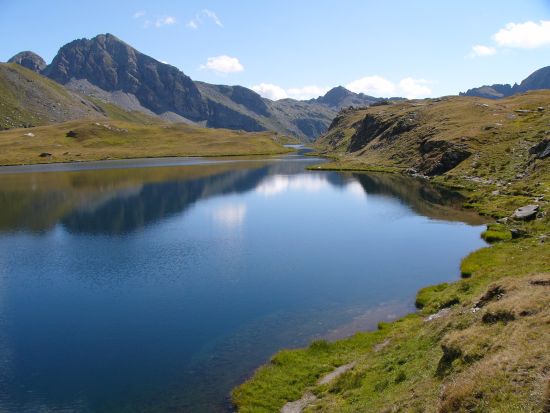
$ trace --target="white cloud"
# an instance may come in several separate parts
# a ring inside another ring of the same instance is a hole
[[[138,11],[133,14],[133,18],[138,19],[143,17],[147,14],[146,13],[145,11]]]
[[[214,220],[223,225],[232,228],[240,226],[243,224],[246,214],[247,210],[247,206],[244,204],[229,204],[216,208],[213,212],[213,216]]]
[[[250,88],[262,96],[269,99],[273,100],[277,100],[281,99],[288,98],[287,92],[281,87],[273,84],[267,83],[261,83]]]
[[[210,10],[206,9],[202,9],[199,13],[196,14],[194,19],[191,20],[185,25],[189,28],[194,30],[198,29],[201,24],[203,24],[204,20],[207,19],[211,20],[213,23],[219,27],[223,27],[223,25],[216,13]]]
[[[529,21],[522,23],[509,23],[503,28],[493,35],[493,38],[498,46],[504,47],[528,49],[532,49],[548,45],[550,45],[550,21],[542,20],[538,22]]]
[[[311,175],[306,175],[289,176],[285,175],[275,175],[268,178],[261,182],[262,183],[256,187],[256,192],[266,197],[274,196],[289,191],[303,191],[312,193],[320,191],[331,186],[324,175]]]
[[[251,87],[251,89],[255,91],[264,97],[272,100],[276,100],[288,98],[299,100],[306,100],[324,95],[330,88],[313,85],[309,85],[302,87],[285,89],[277,85],[266,83],[261,83]]]
[[[402,79],[397,84],[380,76],[367,76],[351,82],[346,85],[346,88],[356,93],[362,93],[378,97],[387,97],[396,96],[405,97],[411,99],[426,97],[432,94],[431,90],[428,85],[432,82],[422,79],[416,79],[409,77]]]
[[[241,64],[237,58],[224,55],[220,55],[222,56],[211,57],[207,59],[207,63],[205,65],[201,65],[199,69],[206,69],[225,74],[229,73],[240,72],[244,70],[244,66]]]
[[[346,86],[347,89],[356,93],[363,93],[368,95],[379,96],[394,96],[396,91],[396,86],[390,81],[380,76],[368,76],[356,80],[349,83]]]
[[[411,99],[425,97],[431,95],[432,91],[429,86],[431,82],[427,80],[408,77],[401,80],[397,84],[380,76],[368,76],[351,82],[346,85],[346,88],[356,93],[363,93],[377,97],[384,97],[399,96]],[[285,89],[277,85],[269,83],[261,83],[251,87],[251,89],[268,99],[275,100],[290,98],[300,100],[305,100],[321,96],[327,93],[330,88],[312,85],[296,88],[291,88]]]
[[[427,86],[430,82],[426,80],[422,79],[414,79],[409,77],[402,79],[399,83],[399,94],[407,98],[412,99],[426,97],[432,94],[431,89]]]
[[[317,85],[310,85],[299,88],[290,88],[286,90],[288,97],[299,100],[305,100],[318,97],[323,95],[328,92],[329,88],[316,86]]]
[[[476,45],[472,47],[472,51],[470,55],[470,57],[484,57],[493,55],[497,52],[496,48],[482,45]]]

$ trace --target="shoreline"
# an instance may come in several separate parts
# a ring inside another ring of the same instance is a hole
[[[475,260],[480,257],[497,255],[499,249],[516,251],[518,244],[520,252],[525,249],[524,243],[530,243],[533,249],[533,238],[538,231],[528,231],[518,239],[508,239],[490,243],[485,247],[475,250],[461,260],[461,267],[457,279],[451,282],[437,285],[428,285],[417,292],[415,306],[417,310],[406,314],[390,322],[379,321],[377,330],[360,332],[350,337],[337,339],[331,343],[324,340],[317,340],[311,343],[309,347],[296,350],[281,350],[272,356],[271,360],[265,363],[253,372],[247,381],[232,390],[232,399],[237,412],[252,412],[258,406],[274,401],[277,409],[299,402],[305,395],[314,394],[311,403],[320,401],[319,396],[328,395],[329,405],[333,407],[334,398],[330,393],[341,389],[343,382],[350,380],[348,376],[357,376],[357,368],[345,375],[346,379],[327,387],[316,382],[321,376],[350,363],[356,364],[359,358],[357,354],[353,357],[338,357],[330,369],[320,361],[323,357],[317,356],[309,357],[309,369],[319,367],[313,374],[315,380],[311,380],[311,372],[293,380],[300,384],[300,393],[302,398],[297,397],[296,386],[287,386],[281,391],[274,391],[273,400],[268,400],[271,396],[263,396],[255,387],[263,388],[267,385],[285,387],[284,382],[272,383],[275,377],[287,371],[287,375],[292,376],[293,368],[284,366],[277,361],[281,356],[285,359],[308,357],[308,353],[314,353],[319,346],[329,351],[332,346],[345,346],[346,342],[358,341],[355,336],[362,336],[367,345],[361,355],[377,353],[391,342],[390,336],[393,331],[402,328],[399,324],[438,323],[440,319],[448,319],[457,311],[457,307],[462,306],[476,296],[472,291],[467,291],[461,296],[457,291],[464,289],[463,285],[471,280],[476,279],[476,274],[484,271],[484,260]],[[477,190],[485,191],[480,205],[464,205],[462,209],[473,209],[481,216],[490,217],[493,222],[502,217],[502,213],[489,213],[483,206],[483,201],[487,202],[488,191],[492,188],[488,185],[478,185],[472,190],[471,183],[454,179],[449,182],[437,177],[427,181],[470,196]],[[380,167],[365,165],[359,169],[354,165],[340,165],[337,159],[332,158],[327,164],[308,167],[311,171],[370,172],[382,172],[403,175],[404,169]],[[506,273],[476,281],[478,293],[485,290],[493,282],[502,280],[507,281]],[[550,279],[550,267],[542,261],[534,265],[543,271],[534,271]],[[522,274],[513,276],[523,278],[532,276],[534,272],[522,267]],[[441,344],[443,354],[439,366],[445,358],[445,345]],[[379,380],[390,374],[377,373]],[[506,232],[511,228],[509,224],[501,231]],[[409,331],[405,335],[414,335],[414,331]],[[397,378],[396,384],[406,380]],[[544,239],[541,235],[540,242],[543,246]],[[460,358],[461,351],[458,351],[456,358]],[[316,152],[317,157],[323,155]],[[493,224],[487,224],[488,229]],[[320,359],[315,363],[315,357]]]

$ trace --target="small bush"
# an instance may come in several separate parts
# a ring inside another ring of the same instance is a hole
[[[396,376],[395,379],[395,383],[397,384],[402,382],[405,381],[407,377],[406,374],[403,370],[400,370]]]
[[[330,345],[326,340],[320,339],[321,340],[316,340],[311,343],[309,347],[309,350],[316,352],[323,351],[327,351],[330,349]]]

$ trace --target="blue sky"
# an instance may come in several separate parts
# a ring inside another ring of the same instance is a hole
[[[30,1],[0,0],[0,61],[5,61],[20,50],[33,50],[50,62],[61,45],[77,38],[92,37],[100,33],[112,33],[144,53],[178,67],[195,80],[251,87],[268,97],[310,98],[338,85],[377,96],[399,96],[418,97],[454,94],[482,84],[519,82],[536,69],[550,65],[550,0],[420,1],[395,0],[390,2],[360,0],[226,1],[217,0],[157,1]]]

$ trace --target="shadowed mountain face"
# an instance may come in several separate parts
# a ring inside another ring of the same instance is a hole
[[[47,65],[43,58],[31,51],[24,51],[17,54],[10,59],[9,59],[8,63],[16,63],[33,71],[38,73],[42,71]]]
[[[161,63],[154,59],[141,53],[112,35],[108,34],[96,36],[92,39],[82,39],[76,40],[62,47],[52,62],[43,72],[47,76],[64,85],[73,78],[78,79],[85,79],[94,85],[106,91],[121,91],[135,95],[143,106],[158,114],[166,112],[174,112],[193,121],[199,121],[207,117],[207,107],[193,81],[182,72],[173,66]]]
[[[525,79],[518,85],[500,84],[486,85],[476,88],[470,89],[465,92],[459,94],[462,96],[474,96],[495,99],[511,96],[515,94],[522,93],[532,90],[550,89],[550,66],[539,69],[534,72]]]

